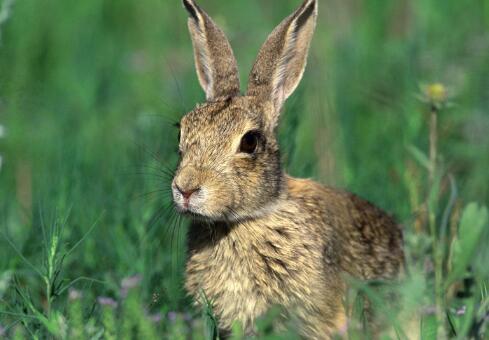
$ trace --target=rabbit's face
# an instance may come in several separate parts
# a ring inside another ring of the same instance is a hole
[[[252,97],[235,97],[230,99],[201,105],[184,117],[180,124],[180,141],[179,146],[181,158],[172,186],[173,197],[178,211],[211,220],[237,220],[257,216],[271,206],[280,193],[282,178],[278,146],[272,130],[267,126],[265,117],[270,106],[257,103]]]
[[[270,210],[281,194],[283,176],[280,166],[280,157],[274,131],[278,123],[282,106],[298,85],[305,69],[307,56],[317,17],[317,0],[305,0],[301,6],[272,32],[261,49],[251,72],[246,96],[240,96],[240,79],[236,61],[228,40],[223,32],[203,9],[192,0],[182,0],[189,14],[188,24],[193,44],[197,76],[207,98],[207,103],[199,106],[182,119],[180,144],[181,160],[172,184],[173,196],[177,208],[182,212],[213,221],[229,221],[257,217]]]

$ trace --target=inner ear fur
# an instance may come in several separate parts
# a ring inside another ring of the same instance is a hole
[[[222,30],[215,24],[208,14],[204,11],[192,0],[183,0],[183,4],[189,14],[188,25],[193,45],[196,69],[199,81],[206,94],[207,101],[215,101],[221,98],[227,98],[238,95],[240,91],[239,74],[236,60],[229,42]]]
[[[280,111],[285,101],[296,89],[303,75],[306,65],[308,52],[315,28],[318,10],[317,0],[305,0],[301,6],[278,26],[274,30],[261,48],[250,75],[247,94],[273,103],[274,113],[270,119],[272,125],[277,126]]]

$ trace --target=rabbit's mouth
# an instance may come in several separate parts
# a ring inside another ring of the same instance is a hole
[[[202,222],[207,224],[222,223],[230,224],[234,224],[240,221],[246,220],[247,218],[241,216],[235,212],[231,209],[227,210],[218,216],[211,216],[197,212],[195,212],[189,209],[180,209],[176,204],[176,210],[181,214],[189,218],[194,221],[198,222]]]
[[[226,221],[227,222],[231,222],[231,219],[226,216],[228,215],[218,216],[210,216],[207,214],[203,214],[205,213],[195,211],[190,208],[182,208],[176,204],[175,205],[177,212],[184,216],[189,218],[194,221],[198,222],[211,223],[222,222]]]
[[[174,182],[172,185],[172,190],[174,205],[178,213],[185,215],[195,220],[206,221],[214,221],[222,219],[220,210],[218,206],[214,206],[209,203],[215,201],[210,198],[211,194],[205,187],[201,187],[190,190],[183,188]]]
[[[179,212],[186,217],[190,218],[192,221],[196,222],[200,222],[208,224],[216,223],[218,220],[212,218],[205,215],[204,215],[187,210],[188,211],[183,212]]]
[[[203,189],[199,188],[191,189],[184,189],[180,186],[179,186],[174,182],[172,185],[172,191],[174,203],[178,212],[189,215],[193,214],[198,215],[202,215],[202,207],[204,204],[205,197],[205,193]]]
[[[233,207],[220,205],[212,206],[208,205],[209,195],[205,189],[200,189],[194,193],[185,197],[175,184],[172,186],[173,192],[174,206],[177,212],[196,221],[209,223],[220,222],[226,222],[230,223],[238,221],[242,219],[239,214]]]

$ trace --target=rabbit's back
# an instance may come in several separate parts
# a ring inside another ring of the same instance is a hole
[[[303,180],[288,178],[288,190],[291,199],[299,201],[307,208],[308,214],[320,216],[322,224],[307,226],[314,229],[318,228],[323,238],[334,240],[329,249],[324,249],[325,261],[328,261],[328,256],[336,257],[342,270],[357,278],[366,279],[387,279],[396,277],[404,263],[402,230],[392,217],[376,206],[352,193],[323,186],[310,180]]]

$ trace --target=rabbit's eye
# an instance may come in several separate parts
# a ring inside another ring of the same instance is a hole
[[[247,133],[242,137],[242,138],[240,146],[240,152],[244,153],[251,154],[255,152],[257,147],[260,135],[258,131],[251,131]]]

